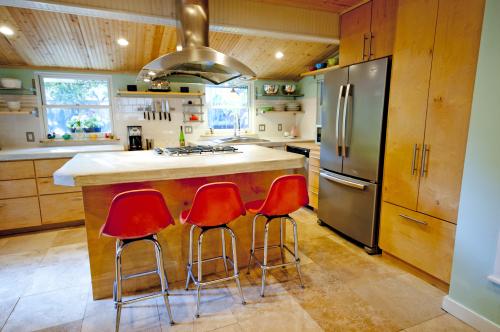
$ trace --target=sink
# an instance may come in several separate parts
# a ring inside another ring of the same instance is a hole
[[[217,139],[212,142],[214,142],[218,144],[225,144],[244,143],[250,143],[269,142],[269,140],[252,137],[238,136],[234,137],[228,137]]]

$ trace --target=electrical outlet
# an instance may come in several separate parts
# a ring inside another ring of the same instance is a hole
[[[26,138],[27,142],[33,142],[35,141],[35,137],[34,132],[26,132]]]
[[[185,126],[185,133],[187,134],[191,134],[193,132],[192,127],[193,126]]]
[[[282,124],[278,124],[278,131],[280,131],[281,133],[282,129]]]
[[[259,124],[259,131],[261,132],[265,131],[265,124]]]

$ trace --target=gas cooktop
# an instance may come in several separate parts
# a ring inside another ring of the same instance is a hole
[[[156,148],[154,149],[155,153],[161,155],[177,156],[188,155],[200,155],[213,154],[230,153],[234,153],[239,152],[237,148],[230,146],[214,145],[216,146],[204,145],[198,145],[194,146],[176,147]]]

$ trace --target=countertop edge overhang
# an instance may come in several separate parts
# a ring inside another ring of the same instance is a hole
[[[175,157],[162,155],[155,155],[153,151],[110,152],[97,154],[87,153],[78,154],[59,169],[53,175],[55,184],[66,186],[90,186],[181,179],[224,175],[231,174],[303,168],[304,164],[304,156],[254,145],[247,145],[238,147],[240,153],[228,154],[200,155]]]

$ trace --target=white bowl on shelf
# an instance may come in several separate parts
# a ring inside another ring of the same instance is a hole
[[[20,79],[8,78],[0,78],[0,84],[2,88],[13,89],[21,89],[22,85],[22,81]]]
[[[20,110],[21,108],[21,102],[19,101],[7,101],[6,104],[7,104],[7,108],[12,112],[16,112]]]

